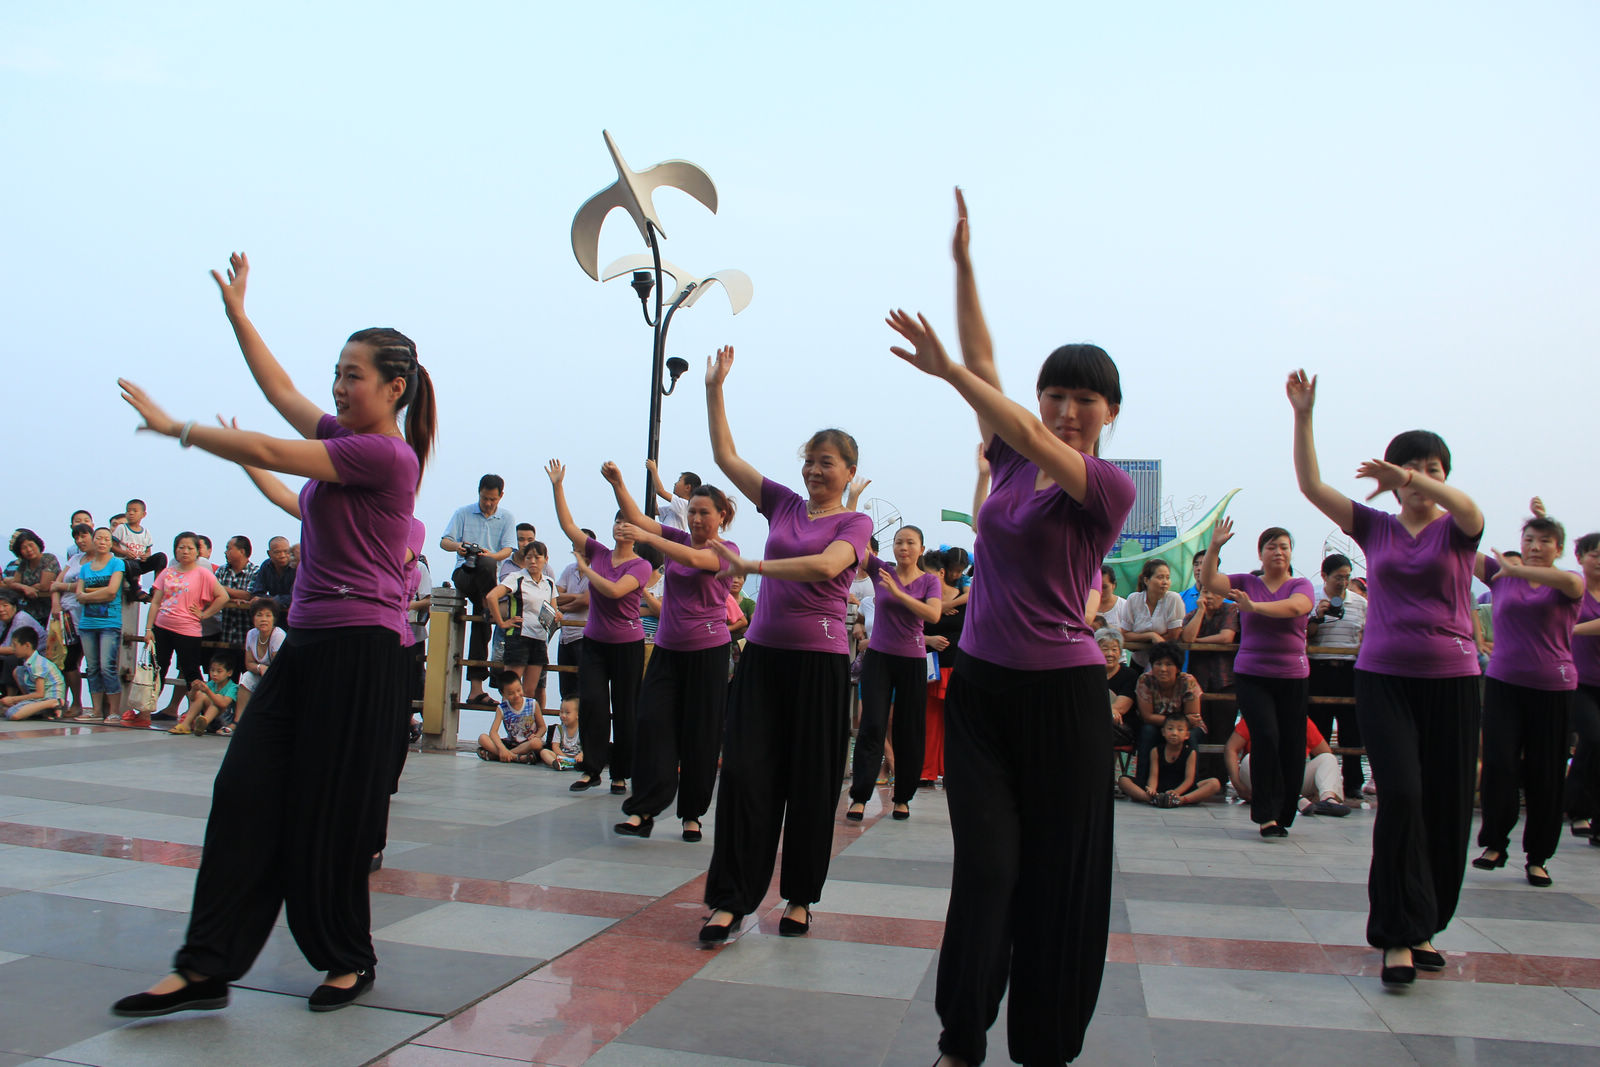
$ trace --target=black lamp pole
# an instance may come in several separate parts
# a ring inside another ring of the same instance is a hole
[[[679,378],[688,368],[687,361],[675,357],[669,361],[664,359],[667,334],[675,312],[697,285],[691,282],[663,313],[664,291],[660,252],[654,224],[646,222],[647,237],[654,263],[653,271],[634,271],[631,285],[639,296],[646,321],[653,329],[647,459],[658,462],[662,398],[672,392]],[[653,518],[657,515],[657,499],[647,466],[645,474],[644,510],[647,516]],[[655,314],[653,320],[648,305],[652,288],[655,294]],[[664,363],[671,373],[671,384],[663,387]]]

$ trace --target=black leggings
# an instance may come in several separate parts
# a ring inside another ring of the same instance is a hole
[[[850,797],[852,803],[864,803],[871,796],[883,757],[885,735],[893,705],[893,738],[895,761],[894,804],[908,804],[918,788],[925,754],[927,670],[926,658],[894,655],[870,649],[864,655],[861,676],[861,717],[857,733]]]
[[[1280,678],[1238,673],[1236,677],[1236,692],[1239,711],[1249,729],[1251,754],[1251,819],[1259,825],[1274,822],[1287,828],[1296,815],[1306,759],[1306,725],[1309,687],[1307,678]]]
[[[1593,820],[1600,815],[1600,686],[1580,684],[1572,698],[1572,728],[1577,736],[1577,746],[1568,771],[1565,792],[1565,807],[1568,817],[1575,821],[1586,819]],[[1591,836],[1600,837],[1592,829]]]
[[[1088,666],[1042,671],[1009,670],[964,654],[959,655],[946,695],[946,784],[954,846],[952,888],[938,967],[936,1005],[942,1024],[940,1051],[979,1064],[1009,978],[1009,1047],[1013,1061],[1058,1064],[1078,1056],[1097,1002],[1108,944],[1113,856],[1113,819],[1104,763],[1112,741],[1103,666]]]
[[[1334,736],[1334,725],[1337,720],[1338,748],[1361,748],[1363,744],[1357,715],[1353,704],[1333,705],[1310,702],[1308,706],[1308,716],[1331,746]],[[1309,693],[1313,697],[1322,696],[1354,698],[1354,665],[1352,660],[1334,660],[1310,659]],[[1364,780],[1360,754],[1342,756],[1342,772],[1344,796],[1358,801]]]
[[[1478,676],[1415,679],[1357,669],[1355,683],[1357,707],[1371,771],[1381,793],[1374,820],[1367,934],[1369,944],[1378,948],[1416,946],[1447,927],[1457,906],[1466,863],[1472,816],[1479,729]]]
[[[729,644],[700,650],[676,651],[657,646],[649,660],[638,698],[637,737],[633,791],[621,808],[627,814],[654,818],[678,797],[677,814],[680,819],[699,821],[710,806],[717,771],[727,695]]]
[[[1562,786],[1567,754],[1568,719],[1572,700],[1572,692],[1539,690],[1486,677],[1482,724],[1483,764],[1480,791],[1482,814],[1478,845],[1504,854],[1519,815],[1519,783],[1527,808],[1522,845],[1528,863],[1541,865],[1554,854],[1560,839],[1562,819]]]
[[[260,684],[228,747],[216,778],[188,931],[174,967],[235,981],[248,971],[271,932],[280,908],[286,905],[289,929],[313,969],[340,974],[373,967],[368,878],[370,859],[383,838],[394,775],[396,711],[405,689],[402,647],[395,633],[379,626],[323,630],[295,629]]]
[[[781,836],[784,856],[779,888],[784,899],[805,906],[820,900],[831,859],[834,821],[849,734],[848,657],[840,653],[778,649],[747,642],[736,669],[727,709],[721,784],[717,792],[715,845],[707,879],[705,902],[710,908],[745,915],[756,910],[770,885]]]
[[[202,678],[204,671],[202,637],[180,634],[159,626],[154,626],[155,646],[153,651],[154,661],[160,677],[164,679],[175,654],[179,673],[185,684],[174,688],[175,695],[181,696],[189,684]]]
[[[589,778],[598,778],[610,763],[613,781],[632,777],[635,733],[635,708],[644,663],[644,643],[642,639],[623,643],[612,643],[584,638],[579,673],[579,727],[583,760],[579,768]]]

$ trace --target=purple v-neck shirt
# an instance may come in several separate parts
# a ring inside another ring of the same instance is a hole
[[[1366,557],[1369,585],[1367,622],[1356,666],[1360,670],[1415,678],[1449,678],[1479,675],[1477,648],[1473,639],[1471,581],[1481,533],[1473,537],[1463,533],[1448,513],[1439,517],[1413,537],[1396,516],[1353,501],[1352,529],[1347,531],[1360,545]]]
[[[832,578],[821,582],[794,581],[762,576],[754,617],[747,631],[747,641],[772,648],[845,654],[850,650],[844,615],[855,566],[865,552],[872,532],[871,519],[864,513],[848,512],[812,519],[807,516],[806,501],[795,492],[769,479],[764,479],[758,509],[770,524],[763,559],[774,560],[819,554],[835,541],[846,541],[856,553],[851,565]]]
[[[1290,618],[1270,618],[1254,612],[1239,611],[1240,629],[1239,646],[1234,665],[1235,672],[1264,677],[1297,679],[1309,677],[1309,665],[1306,654],[1309,613]],[[1316,599],[1314,587],[1306,577],[1290,577],[1273,593],[1261,576],[1245,573],[1227,575],[1232,586],[1245,592],[1252,601],[1267,603],[1282,601],[1297,593],[1304,595],[1314,604]]]
[[[1492,558],[1486,558],[1483,572],[1492,592],[1491,610],[1495,643],[1485,675],[1498,681],[1544,691],[1574,690],[1579,680],[1572,653],[1573,631],[1587,596],[1575,601],[1556,589],[1507,575],[1499,577],[1502,565]]]
[[[715,573],[681,563],[669,557],[665,564],[661,614],[654,640],[656,648],[674,651],[698,651],[730,643],[726,601],[733,576],[726,567]],[[689,547],[693,545],[692,537],[687,532],[662,524],[661,537]],[[737,543],[724,540],[723,544],[734,554],[738,553]]]
[[[923,621],[895,596],[879,589],[875,593],[875,613],[868,648],[883,654],[917,658],[925,656]],[[941,598],[942,585],[938,576],[925,571],[904,588],[915,600],[923,601]],[[883,570],[895,568],[875,557],[869,557],[868,572],[876,585]]]

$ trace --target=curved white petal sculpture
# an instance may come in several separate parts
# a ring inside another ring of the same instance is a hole
[[[633,218],[642,236],[649,242],[648,223],[662,236],[666,235],[654,208],[651,194],[657,187],[670,186],[684,191],[715,213],[717,209],[717,192],[709,176],[698,165],[682,160],[667,160],[638,173],[629,168],[608,131],[602,133],[618,173],[618,180],[585,202],[574,217],[571,234],[573,252],[580,266],[594,279],[601,280],[597,262],[599,233],[606,217],[614,208],[625,208]]]

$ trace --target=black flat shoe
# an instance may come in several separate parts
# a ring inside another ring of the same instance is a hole
[[[802,922],[785,917],[780,918],[778,932],[781,937],[792,937],[807,936],[812,920],[812,915],[807,907],[805,921]]]
[[[700,828],[691,829],[686,826],[682,830],[682,840],[689,843],[697,843],[701,842],[703,838],[703,834]]]
[[[380,851],[373,856],[369,864],[369,873],[375,873],[381,869],[383,865],[383,853]]]
[[[576,792],[581,792],[586,791],[600,784],[600,779],[596,778],[590,778],[586,776],[581,776],[569,785],[569,791]]]
[[[1260,836],[1264,838],[1286,838],[1289,834],[1288,829],[1280,824],[1271,824],[1269,825],[1262,825],[1259,830]]]
[[[738,928],[744,917],[735,913],[727,925],[713,925],[708,921],[701,928],[698,936],[700,941],[706,943],[716,943],[726,941],[732,932]]]
[[[636,824],[625,821],[614,825],[613,829],[615,834],[622,836],[628,836],[640,838],[649,838],[653,829],[653,819],[649,817],[643,817],[640,823]]]
[[[1592,822],[1585,820],[1581,826],[1576,821],[1570,825],[1570,833],[1576,837],[1590,837],[1592,833]]]
[[[627,794],[627,787],[625,781],[612,781],[610,785],[610,791],[611,795],[615,795],[622,796]]]
[[[863,821],[864,817],[864,809],[859,811],[847,809],[845,814],[845,818],[850,821],[859,822]]]
[[[337,1010],[347,1006],[371,988],[375,981],[375,967],[357,972],[356,982],[350,988],[341,988],[326,984],[319,985],[308,998],[308,1008],[314,1012],[327,1012]]]
[[[1415,982],[1417,968],[1413,965],[1389,965],[1385,962],[1381,969],[1380,976],[1381,983],[1386,986],[1406,986]],[[1384,959],[1387,960],[1387,953],[1384,953]]]
[[[1533,872],[1535,867],[1544,868],[1544,864],[1529,863],[1525,865],[1525,876],[1528,883],[1536,887],[1548,887],[1553,884],[1553,880],[1548,873],[1537,875]]]
[[[141,992],[120,999],[111,1008],[111,1014],[121,1017],[138,1018],[161,1016],[187,1010],[215,1010],[227,1007],[230,1001],[229,981],[218,978],[209,978],[199,981],[186,980],[185,986],[173,992],[162,994]]]
[[[908,810],[893,810],[891,814],[893,819],[900,821],[908,820],[911,816],[911,812]]]
[[[1417,970],[1433,972],[1443,971],[1446,966],[1445,957],[1438,950],[1412,947],[1413,964]]]
[[[1470,861],[1473,867],[1481,870],[1493,870],[1504,867],[1507,862],[1507,852],[1501,852],[1497,859],[1488,859],[1488,851]]]

